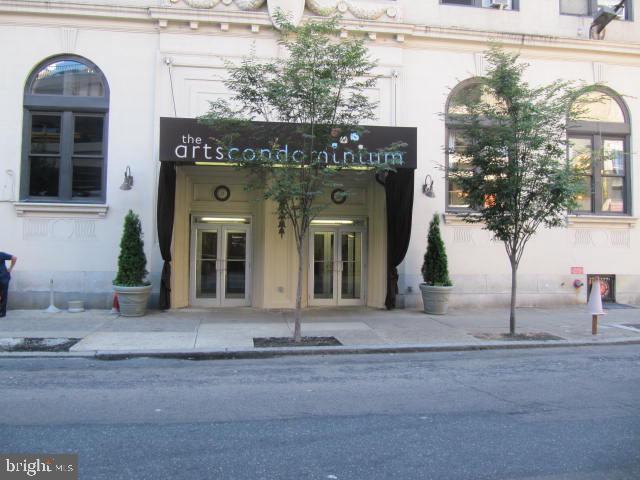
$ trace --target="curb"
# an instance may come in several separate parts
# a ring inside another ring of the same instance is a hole
[[[353,346],[319,347],[261,348],[241,348],[235,349],[186,351],[164,350],[134,350],[128,351],[104,350],[81,352],[0,352],[0,359],[5,358],[89,358],[108,361],[124,360],[136,358],[179,359],[188,360],[216,360],[273,358],[288,356],[337,355],[355,355],[382,354],[464,352],[471,351],[506,350],[616,346],[640,345],[640,338],[630,340],[590,341],[501,342],[489,342],[481,344],[432,344]]]

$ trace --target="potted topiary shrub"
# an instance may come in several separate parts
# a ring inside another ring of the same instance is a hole
[[[123,233],[120,245],[120,253],[118,259],[118,269],[117,276],[113,281],[114,289],[117,294],[120,308],[120,315],[125,316],[142,316],[146,313],[146,309],[151,290],[151,285],[146,279],[147,272],[146,267],[146,258],[143,247],[142,232],[140,218],[130,209],[125,217]]]
[[[444,242],[441,237],[439,225],[439,215],[435,213],[429,227],[427,248],[424,258],[424,262],[422,268],[422,275],[425,283],[420,284],[422,295],[425,313],[442,315],[447,313],[450,293],[453,287],[448,272],[448,265]]]

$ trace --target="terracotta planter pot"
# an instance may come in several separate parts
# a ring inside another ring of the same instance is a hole
[[[127,317],[135,317],[145,315],[148,301],[149,299],[152,287],[151,285],[134,287],[118,286],[114,285],[114,289],[118,296],[118,300],[120,308],[120,315]]]
[[[424,308],[424,312],[430,314],[442,315],[446,314],[448,310],[449,298],[451,292],[453,288],[452,286],[432,286],[422,283],[420,287],[422,295]]]

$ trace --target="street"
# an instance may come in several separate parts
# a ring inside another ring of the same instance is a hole
[[[611,480],[640,478],[640,346],[616,346],[446,353],[288,357],[256,360],[202,361],[140,359],[108,362],[86,359],[0,358],[0,452],[79,453],[80,479],[428,479]]]

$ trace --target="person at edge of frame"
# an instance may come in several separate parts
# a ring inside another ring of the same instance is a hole
[[[6,317],[6,312],[8,300],[8,295],[9,285],[11,277],[11,273],[17,261],[17,257],[13,255],[4,252],[0,252],[0,317]],[[8,270],[5,264],[5,261],[11,261]]]

